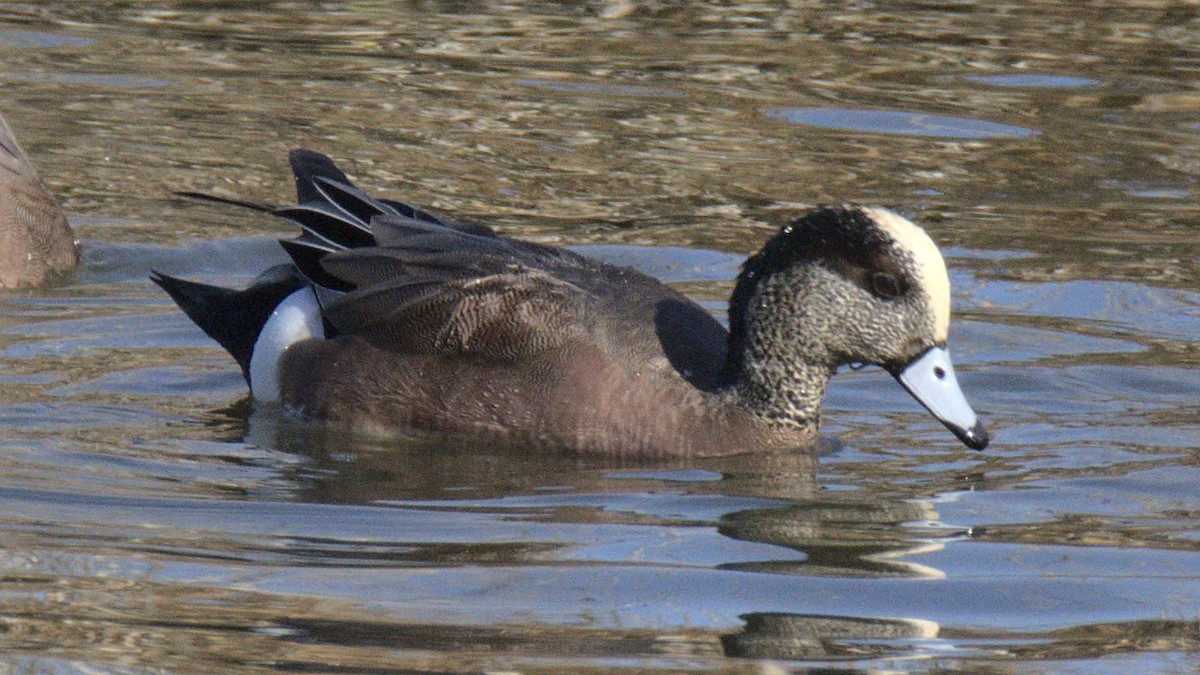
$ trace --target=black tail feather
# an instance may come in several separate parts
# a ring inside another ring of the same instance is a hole
[[[297,185],[298,206],[275,209],[275,214],[288,218],[307,229],[346,248],[376,245],[374,239],[364,239],[362,234],[350,232],[352,227],[365,233],[368,238],[372,236],[373,222],[379,218],[410,219],[462,233],[496,238],[495,230],[487,226],[454,222],[400,201],[374,198],[354,185],[327,156],[307,149],[294,149],[289,154]],[[300,217],[299,210],[319,211],[325,218],[315,222],[307,222]],[[328,217],[343,221],[339,227],[327,222]]]
[[[273,212],[278,206],[255,198],[238,195],[231,196],[195,191],[177,191],[172,194],[182,197],[199,200],[242,207],[264,212]]]
[[[229,352],[239,365],[248,384],[251,355],[259,334],[275,307],[289,295],[304,286],[305,282],[291,265],[281,265],[272,268],[260,275],[251,286],[241,291],[184,280],[153,271],[150,278],[167,293],[194,323]]]
[[[181,196],[268,212],[296,223],[304,231],[298,238],[280,241],[294,263],[270,269],[243,291],[192,282],[153,271],[151,277],[205,333],[224,347],[236,359],[248,383],[251,354],[259,335],[276,306],[294,291],[311,284],[321,301],[355,289],[360,275],[346,273],[342,279],[325,270],[322,259],[347,250],[403,243],[409,250],[407,259],[397,253],[395,261],[385,255],[363,275],[373,277],[368,271],[389,272],[409,271],[442,279],[462,277],[449,263],[466,254],[479,258],[475,263],[462,262],[465,270],[482,266],[499,269],[519,261],[507,240],[499,238],[490,227],[449,221],[402,202],[373,198],[355,186],[330,158],[305,148],[289,151],[289,161],[294,173],[298,204],[281,206],[248,197],[188,191],[175,193]],[[527,245],[527,255],[538,255],[538,247]]]

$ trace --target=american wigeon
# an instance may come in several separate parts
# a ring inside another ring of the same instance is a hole
[[[281,242],[294,263],[270,269],[243,291],[199,284],[156,273],[153,278],[195,322],[235,357],[257,401],[276,401],[304,416],[375,428],[404,428],[501,438],[533,448],[630,455],[710,455],[811,446],[818,440],[820,405],[827,382],[840,364],[880,364],[970,448],[985,448],[989,437],[959,389],[946,345],[950,316],[950,284],[940,251],[923,230],[890,210],[850,205],[817,209],[787,224],[744,264],[730,302],[728,331],[698,304],[647,275],[559,248],[500,236],[487,226],[458,224],[400,202],[370,197],[354,186],[330,159],[309,150],[291,152],[299,204],[280,207],[230,200],[292,220],[304,230],[300,237]]]
[[[73,232],[53,197],[43,184],[6,121],[0,115],[0,289],[40,285],[53,273],[73,268],[78,262],[78,251]]]

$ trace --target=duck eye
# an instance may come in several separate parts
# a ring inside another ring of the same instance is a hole
[[[900,295],[902,289],[899,280],[895,275],[884,272],[875,272],[871,277],[871,287],[875,294],[885,299],[890,299]]]

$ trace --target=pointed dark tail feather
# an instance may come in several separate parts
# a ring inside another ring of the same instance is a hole
[[[484,225],[458,223],[438,216],[403,202],[373,197],[355,186],[331,159],[317,152],[305,149],[293,149],[288,155],[296,180],[298,203],[295,207],[282,207],[275,210],[275,214],[292,220],[311,232],[341,248],[355,248],[374,245],[373,222],[379,218],[415,221],[472,235],[496,237],[495,231]]]
[[[306,283],[292,265],[279,265],[264,272],[246,289],[238,290],[193,282],[173,277],[154,271],[150,279],[167,292],[186,315],[233,356],[241,368],[245,379],[249,384],[249,367],[254,346],[263,327],[273,311],[287,296],[303,287]]]
[[[380,245],[399,245],[430,248],[435,251],[485,248],[490,251],[498,246],[508,253],[506,246],[493,230],[487,226],[456,223],[402,202],[373,198],[355,186],[330,158],[311,150],[295,149],[289,152],[289,161],[294,174],[298,203],[294,205],[275,205],[252,197],[189,191],[175,193],[180,196],[253,209],[287,219],[300,226],[303,232],[298,238],[280,241],[299,271],[294,274],[320,288],[344,292],[353,290],[355,284],[340,279],[324,270],[322,261],[327,254]],[[261,326],[259,321],[246,349],[232,347],[237,335],[224,340],[192,312],[181,298],[181,292],[172,294],[178,304],[211,336],[218,340],[241,361],[240,352],[248,353]],[[196,306],[199,300],[214,302],[225,297],[212,289],[203,293],[193,292],[191,305]],[[169,277],[160,275],[154,280],[171,293]],[[173,284],[182,290],[185,281]],[[234,293],[226,289],[217,289],[225,293]],[[245,292],[254,291],[256,284]]]
[[[264,212],[272,212],[278,207],[274,204],[251,197],[236,195],[227,196],[218,194],[195,191],[174,191],[176,196],[192,199],[242,207]]]
[[[317,189],[315,183],[315,177],[322,177],[348,185],[353,185],[348,178],[329,157],[317,152],[302,148],[289,150],[288,159],[294,174],[298,203],[319,202],[325,202],[324,198]]]

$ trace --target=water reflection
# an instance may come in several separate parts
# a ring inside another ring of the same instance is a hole
[[[140,76],[120,74],[78,73],[28,73],[9,72],[0,74],[0,80],[26,80],[51,84],[77,84],[113,87],[148,88],[169,87],[175,84],[169,80]]]
[[[236,426],[243,419],[245,433],[232,426],[231,434],[251,446],[293,453],[306,459],[302,476],[306,498],[321,503],[366,503],[398,499],[483,499],[552,491],[633,490],[646,485],[672,485],[683,491],[704,493],[718,486],[727,494],[801,499],[813,496],[817,456],[810,452],[739,456],[719,460],[631,458],[605,458],[529,451],[523,447],[434,435],[371,434],[324,422],[298,420],[275,406],[245,404],[224,412]]]
[[[563,92],[587,94],[602,96],[661,97],[676,98],[685,96],[683,91],[661,87],[613,83],[595,82],[584,82],[565,80],[556,80],[536,78],[518,79],[519,84]]]
[[[940,115],[886,110],[858,110],[854,109],[786,107],[782,108],[767,108],[764,112],[767,117],[794,123],[846,131],[935,137],[957,139],[1018,138],[1038,134],[1036,130],[986,121]]]
[[[929,539],[921,542],[919,528],[904,527],[907,523],[919,521],[936,522],[937,514],[929,504],[915,501],[898,501],[890,503],[852,502],[835,505],[825,502],[776,508],[740,511],[724,516],[719,532],[735,539],[766,543],[800,550],[805,553],[804,561],[786,562],[774,560],[730,565],[731,568],[778,573],[833,576],[944,578],[945,574],[938,569],[910,561],[905,557],[937,550],[942,544],[937,540],[955,535],[949,531],[928,532]]]
[[[967,78],[971,81],[994,86],[1063,89],[1087,88],[1101,86],[1101,82],[1091,78],[1074,76],[1031,73],[1012,73],[1010,74],[984,75],[971,76]]]
[[[916,655],[920,651],[917,643],[938,637],[938,625],[927,621],[903,619],[857,619],[834,616],[810,616],[774,613],[757,613],[744,616],[747,625],[741,632],[721,637],[727,655],[745,658],[815,660],[865,659]]]
[[[75,36],[59,33],[11,29],[0,29],[0,43],[16,47],[36,47],[51,48],[67,46],[92,46],[95,41],[89,38]]]

